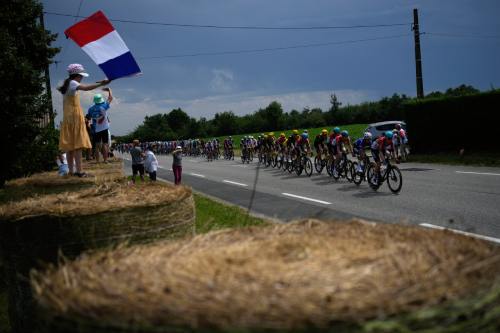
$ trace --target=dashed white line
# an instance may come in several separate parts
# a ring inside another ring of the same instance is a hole
[[[473,172],[459,171],[455,171],[456,173],[463,174],[470,174],[483,175],[500,176],[500,173],[493,173],[477,172]]]
[[[240,183],[228,180],[223,180],[224,183],[227,183],[239,186],[246,187],[249,185],[241,183]]]
[[[307,197],[296,195],[288,193],[283,193],[281,194],[290,197],[296,198],[308,201],[319,203],[327,205],[329,205],[332,203],[324,201]]]
[[[205,175],[194,173],[189,173],[190,175],[202,178],[205,178]]]
[[[232,164],[229,166],[236,167],[247,168],[247,166],[245,165]]]
[[[500,245],[500,239],[492,237],[482,235],[463,231],[460,230],[447,228],[440,226],[427,223],[420,223],[420,226],[441,230],[448,230],[452,232],[464,235],[481,239],[486,240],[492,242],[499,243]]]

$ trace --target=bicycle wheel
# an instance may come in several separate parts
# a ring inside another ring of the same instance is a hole
[[[312,163],[310,158],[306,157],[305,156],[304,166],[304,170],[306,175],[310,177],[311,176],[313,172],[313,168]]]
[[[296,174],[299,176],[302,174],[303,169],[302,160],[301,162],[299,158],[297,158],[294,162],[295,166],[294,166]]]
[[[289,173],[292,173],[294,170],[295,166],[293,161],[289,161],[288,163],[288,167],[287,169]]]
[[[323,167],[322,162],[317,155],[314,159],[314,167],[316,171],[316,172],[320,174],[322,171]]]
[[[276,156],[275,155],[272,159],[272,167],[275,168],[276,168],[278,161],[278,157]]]
[[[367,180],[371,188],[376,191],[380,186],[380,182],[379,180],[380,176],[376,171],[376,164],[372,162],[368,167],[367,171],[366,169]]]
[[[348,160],[345,166],[344,170],[346,179],[350,182],[352,182],[354,177],[353,176],[352,170],[353,162],[349,160]]]
[[[397,166],[391,166],[387,176],[387,183],[390,190],[395,194],[399,193],[402,187],[402,185],[403,181],[401,172]]]
[[[352,179],[354,183],[355,184],[359,186],[362,183],[363,179],[364,173],[358,170],[359,164],[358,162],[353,162],[351,168]]]
[[[333,175],[333,160],[329,159],[326,164],[326,170],[328,174],[328,175],[332,177]]]

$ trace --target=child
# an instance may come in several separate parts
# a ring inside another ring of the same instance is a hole
[[[109,120],[107,112],[113,99],[112,93],[110,88],[101,89],[109,94],[106,102],[102,94],[96,94],[93,99],[94,105],[90,107],[87,114],[92,118],[92,127],[94,139],[94,149],[96,161],[99,162],[99,151],[102,152],[104,163],[107,163],[109,147]]]
[[[146,149],[145,161],[144,162],[146,172],[148,172],[151,181],[156,181],[156,175],[158,166],[158,162],[153,152],[152,146],[148,146]]]
[[[132,173],[133,171],[132,179],[132,183],[135,184],[135,181],[137,173],[139,173],[141,180],[144,181],[144,154],[141,149],[139,140],[135,139],[134,141],[133,139],[133,148],[129,150],[132,158]]]
[[[59,176],[64,176],[68,175],[69,171],[68,163],[67,162],[66,153],[62,152],[59,152],[58,156],[56,158],[56,162],[58,166],[58,172]]]

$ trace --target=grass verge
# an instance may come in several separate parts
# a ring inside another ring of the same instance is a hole
[[[234,228],[265,224],[265,220],[248,215],[241,207],[239,207],[226,205],[210,199],[200,194],[194,194],[196,213],[196,233],[205,233],[214,230],[226,228]]]

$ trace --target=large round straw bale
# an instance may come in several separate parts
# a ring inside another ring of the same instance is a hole
[[[464,322],[473,328],[478,318],[468,321],[471,312],[500,302],[500,287],[482,303],[468,304],[461,301],[490,288],[500,272],[500,249],[490,243],[449,232],[407,226],[361,222],[341,223],[324,223],[316,221],[304,221],[293,224],[220,231],[198,236],[192,239],[116,250],[84,256],[59,268],[33,274],[32,282],[41,311],[44,327],[49,332],[98,332],[168,332],[178,329],[237,331],[271,329],[309,331],[313,329],[325,329],[355,331],[374,329],[379,318],[393,319],[410,313],[419,314],[409,319],[410,331],[414,324],[430,327],[443,324],[442,317],[447,318],[445,325]],[[499,308],[481,312],[490,328],[498,324]],[[396,320],[389,332],[401,332],[393,328],[401,323]]]
[[[38,195],[52,194],[83,189],[108,182],[119,181],[124,180],[123,165],[123,160],[115,160],[111,163],[107,164],[99,164],[93,163],[91,168],[89,168],[89,177],[59,176],[57,171],[46,172],[34,174],[28,177],[15,179],[7,182],[4,190],[4,194],[6,201],[15,201]]]
[[[121,242],[136,243],[153,241],[192,233],[195,219],[194,203],[191,190],[181,186],[176,187],[161,183],[130,186],[120,183],[110,183],[74,192],[66,192],[61,194],[41,196],[6,205],[0,206],[0,238],[10,281],[9,291],[13,325],[28,323],[31,319],[30,307],[32,303],[31,290],[29,284],[29,271],[34,268],[40,268],[43,263],[57,263],[60,252],[67,258],[73,258],[85,251],[113,245]]]

